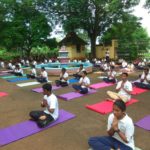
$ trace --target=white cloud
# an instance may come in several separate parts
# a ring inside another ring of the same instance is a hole
[[[146,28],[149,35],[150,37],[150,13],[147,12],[149,11],[144,8],[143,7],[144,3],[145,5],[145,0],[141,0],[139,5],[135,7],[135,11],[133,13],[135,16],[140,17],[142,18],[141,22],[143,27]]]

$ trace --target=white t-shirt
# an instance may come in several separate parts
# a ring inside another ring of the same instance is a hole
[[[15,73],[19,73],[23,74],[23,70],[21,68],[19,69],[15,69],[14,71]]]
[[[77,72],[79,74],[83,72],[84,71],[86,70],[83,68],[81,69],[83,70],[78,69]]]
[[[108,78],[110,79],[110,80],[115,78],[116,74],[116,71],[108,71],[107,75],[108,73],[108,76],[113,76]]]
[[[141,76],[142,81],[145,77],[145,73],[143,72]],[[150,75],[149,73],[146,77],[149,82],[150,80]],[[150,83],[148,83],[145,79],[142,83],[146,84],[150,84]]]
[[[41,72],[42,77],[46,78],[47,82],[48,80],[48,73],[46,71],[42,71],[44,72]]]
[[[49,111],[46,106],[46,109],[43,111],[47,114],[50,114],[54,119],[55,121],[59,116],[59,107],[57,97],[52,93],[50,96],[44,95],[44,100],[46,100],[49,107],[49,109],[54,109],[54,112],[53,113],[49,112]]]
[[[127,81],[124,83],[124,89],[128,90],[128,91],[132,92],[132,86],[131,82]],[[126,91],[121,88],[119,92],[117,93],[120,95],[125,96],[129,99],[128,100],[131,98],[131,95],[126,92]],[[123,81],[119,81],[116,87],[116,89],[119,89],[121,86]]]
[[[60,74],[60,78],[63,77],[64,78],[68,78],[69,76],[67,72],[65,72],[62,76],[62,73]],[[68,82],[68,80],[61,79],[63,80],[60,81],[64,82]]]
[[[36,69],[34,68],[32,68],[31,73],[36,76],[37,76]]]
[[[134,143],[134,125],[132,119],[126,114],[124,118],[120,120],[119,119],[118,126],[119,130],[123,133],[124,133],[127,139],[128,143],[126,143],[122,140],[118,134],[118,133],[115,132],[113,136],[114,138],[128,146],[132,148],[133,150],[135,146]],[[110,130],[111,127],[113,122],[114,116],[113,112],[112,114],[109,115],[108,120],[107,131]]]
[[[83,77],[80,78],[79,83],[80,83],[82,88],[86,88],[86,85],[90,85],[90,80],[86,75],[83,79]]]
[[[122,66],[123,68],[127,67],[127,62],[125,61],[122,62]]]

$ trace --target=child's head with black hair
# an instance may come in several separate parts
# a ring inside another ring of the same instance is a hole
[[[41,70],[44,71],[45,71],[45,67],[41,67]]]
[[[87,73],[86,71],[82,71],[82,77],[84,77],[88,74]]]
[[[126,81],[128,77],[128,73],[124,72],[123,72],[121,76],[122,80],[125,81]]]
[[[123,118],[124,115],[126,110],[126,104],[120,99],[121,100],[116,100],[113,105],[113,112],[116,118],[117,117],[119,119]]]
[[[63,73],[67,72],[66,71],[65,67],[64,69],[63,67],[61,71],[63,72],[61,73]]]
[[[44,95],[48,95],[51,94],[52,89],[52,85],[49,83],[47,83],[42,86],[43,92]]]

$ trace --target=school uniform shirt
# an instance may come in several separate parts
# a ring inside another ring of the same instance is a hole
[[[108,74],[107,72],[108,76],[113,76],[108,78],[110,79],[110,80],[115,78],[116,74],[116,71],[111,71],[113,72],[109,71],[108,70]]]
[[[36,69],[34,67],[31,71],[31,74],[35,76],[37,76]]]
[[[77,72],[77,74],[79,74],[83,72],[84,71],[85,71],[84,67],[82,70],[78,69]]]
[[[124,133],[127,139],[128,143],[124,142],[120,137],[116,131],[112,137],[116,139],[126,145],[132,148],[133,150],[135,146],[134,143],[134,125],[132,119],[126,114],[122,119],[118,121],[118,127],[121,132]],[[110,114],[108,118],[107,131],[109,131],[112,126],[113,121],[114,117],[114,116],[113,112],[112,114]]]
[[[142,81],[145,77],[145,74],[144,71],[141,77]],[[150,81],[150,75],[149,73],[146,77],[147,80]],[[148,83],[145,79],[142,83],[146,84],[150,84],[150,83]]]
[[[130,81],[129,83],[128,79],[124,84],[124,89],[125,89],[132,92],[132,85]],[[126,92],[126,91],[121,88],[119,92],[118,93],[119,95],[126,96],[129,100],[131,97],[131,95]],[[119,89],[121,86],[123,81],[119,81],[116,87],[116,89]]]
[[[42,77],[46,78],[47,82],[48,80],[48,73],[46,71],[42,71],[44,72],[41,72]]]
[[[86,75],[83,79],[83,77],[80,78],[79,83],[80,83],[82,88],[86,88],[85,84],[86,85],[89,85],[90,84],[90,80]]]
[[[15,69],[14,73],[15,71],[15,73],[19,73],[23,74],[23,70],[21,68],[19,69]]]
[[[64,78],[68,78],[69,76],[67,72],[65,72],[62,76],[62,73],[60,74],[60,78],[63,77]],[[63,80],[60,81],[64,82],[68,82],[68,80],[61,79]]]
[[[44,95],[44,100],[46,100],[48,105],[49,109],[54,109],[54,112],[53,113],[49,112],[48,108],[46,107],[44,111],[46,114],[50,114],[54,119],[55,121],[59,116],[59,107],[57,97],[52,93],[50,96]]]
[[[122,62],[122,66],[123,68],[127,67],[127,62],[123,61],[125,62]]]

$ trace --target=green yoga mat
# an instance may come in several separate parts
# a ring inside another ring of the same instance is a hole
[[[19,76],[12,75],[8,75],[10,76],[6,76],[0,77],[0,78],[5,79],[17,78]],[[23,77],[27,75],[25,74],[23,74]]]

